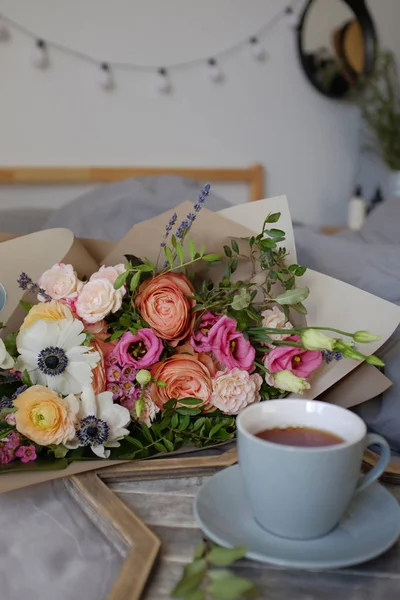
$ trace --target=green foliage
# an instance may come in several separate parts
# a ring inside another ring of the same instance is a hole
[[[238,560],[244,557],[248,550],[246,547],[234,548],[223,548],[204,540],[197,545],[194,553],[193,561],[185,566],[182,577],[171,592],[172,597],[187,600],[238,600],[244,597],[257,596],[257,590],[252,582],[236,575],[229,570],[212,567],[228,567]]]
[[[364,81],[364,87],[362,95],[357,100],[362,116],[372,135],[372,139],[368,146],[370,150],[379,154],[391,170],[400,170],[400,86],[396,63],[393,53],[386,51],[380,53],[377,58],[373,75]]]

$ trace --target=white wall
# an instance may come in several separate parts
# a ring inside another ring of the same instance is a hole
[[[117,73],[117,88],[111,94],[98,89],[91,66],[54,51],[51,55],[51,68],[45,72],[30,66],[29,58],[32,42],[15,31],[11,41],[0,45],[0,165],[191,165],[240,166],[261,161],[267,170],[267,195],[287,193],[294,218],[315,223],[341,223],[345,217],[347,199],[360,172],[358,115],[353,106],[328,100],[317,94],[305,80],[298,66],[293,32],[284,21],[264,40],[270,59],[264,64],[250,59],[246,49],[222,62],[227,80],[221,85],[211,84],[201,67],[172,73],[175,93],[164,97],[154,89],[153,76],[145,73]],[[209,55],[252,33],[286,3],[282,0],[201,0],[112,0],[0,0],[0,10],[42,35],[99,57],[114,61],[135,60],[140,63],[160,64]],[[369,0],[385,42],[395,45],[400,10],[399,0]],[[55,192],[44,196],[0,188],[0,207],[25,204],[57,206],[67,198]]]

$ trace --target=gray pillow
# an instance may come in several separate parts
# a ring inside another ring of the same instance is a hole
[[[113,241],[121,239],[135,224],[153,217],[169,209],[184,201],[196,201],[203,185],[192,180],[176,176],[167,176],[135,178],[102,186],[90,192],[63,206],[52,214],[46,223],[44,228],[62,227],[70,228],[77,237],[95,238]],[[219,210],[230,206],[229,202],[211,192],[205,205],[212,210]]]
[[[334,236],[327,236],[304,228],[294,229],[299,263],[351,284],[396,304],[400,305],[400,243],[370,243],[356,238],[345,239]],[[387,439],[393,450],[400,452],[400,326],[378,353],[385,362],[385,374],[394,383],[382,396],[358,406],[355,410],[365,421],[370,429],[379,433]]]
[[[20,208],[22,209],[8,210],[0,211],[0,231],[10,233],[31,233],[42,229],[52,211],[44,209],[32,209]]]

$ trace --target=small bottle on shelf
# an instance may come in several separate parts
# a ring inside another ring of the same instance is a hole
[[[348,219],[347,224],[349,229],[353,231],[360,230],[363,225],[365,220],[366,210],[366,204],[364,199],[362,195],[362,190],[361,186],[357,186],[353,196],[350,200],[348,207]]]

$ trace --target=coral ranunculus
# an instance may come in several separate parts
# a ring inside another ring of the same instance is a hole
[[[188,298],[195,293],[192,285],[185,275],[168,272],[147,280],[140,286],[138,295],[135,300],[135,304],[144,320],[159,338],[161,338],[174,347],[192,332],[195,316],[191,314],[191,310],[196,304],[195,300]]]
[[[97,339],[93,338],[90,345],[94,350],[98,352],[100,357],[99,361],[95,367],[92,372],[93,374],[92,386],[94,391],[96,395],[106,391],[107,382],[104,357],[103,348],[108,345],[107,343]]]
[[[63,399],[54,391],[40,385],[34,385],[19,395],[14,401],[14,405],[17,409],[15,414],[17,431],[39,445],[46,446],[54,444],[64,444],[75,437],[75,425],[79,408],[79,403],[75,395],[71,394]]]
[[[157,386],[154,382],[150,387],[150,392],[152,400],[159,408],[163,407],[164,403],[171,399],[178,399],[188,397],[197,398],[203,400],[203,405],[208,404],[212,391],[212,385],[210,371],[200,360],[198,355],[177,354],[154,365],[151,369],[151,375],[157,381],[164,381],[165,387]]]
[[[36,320],[41,319],[47,322],[54,321],[59,321],[64,319],[73,320],[73,316],[71,310],[64,304],[56,300],[52,300],[49,302],[36,304],[30,309],[21,326],[20,330],[31,326]]]

